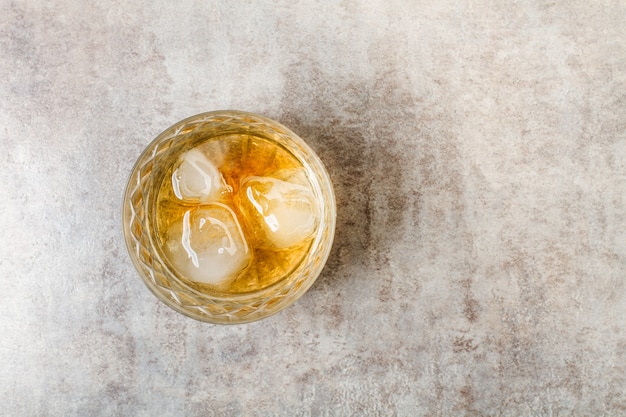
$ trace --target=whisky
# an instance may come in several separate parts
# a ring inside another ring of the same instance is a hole
[[[215,137],[199,138],[195,136],[179,146],[175,153],[167,158],[173,162],[165,171],[157,192],[154,216],[157,242],[161,249],[165,260],[181,281],[198,291],[211,295],[243,294],[267,288],[286,278],[302,261],[309,250],[319,224],[320,208],[306,168],[289,150],[268,138],[242,134],[231,134]]]
[[[330,178],[322,162],[312,149],[296,134],[276,121],[255,114],[233,110],[222,110],[198,114],[177,122],[158,135],[139,156],[131,172],[124,196],[122,219],[124,236],[131,260],[148,289],[158,298],[176,311],[198,320],[222,324],[243,323],[261,319],[284,309],[304,294],[320,275],[331,250],[336,222],[335,198]]]

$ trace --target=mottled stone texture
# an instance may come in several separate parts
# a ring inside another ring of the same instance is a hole
[[[626,4],[622,1],[274,1],[0,1],[0,284],[0,416],[626,416]],[[153,297],[140,281],[125,252],[120,225],[121,194],[133,163],[148,142],[163,129],[186,116],[220,108],[258,112],[290,126],[316,149],[331,173],[339,203],[336,242],[325,271],[310,291],[292,307],[264,321],[233,327],[207,325],[176,314]]]

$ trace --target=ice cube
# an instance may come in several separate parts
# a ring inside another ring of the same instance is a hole
[[[166,251],[170,261],[176,269],[191,281],[214,285],[221,285],[237,277],[249,264],[251,257],[247,242],[234,212],[228,207],[218,202],[185,211],[182,220],[173,224],[168,231],[168,240],[166,244]]]
[[[300,168],[292,168],[288,169],[283,169],[276,172],[272,174],[272,177],[281,180],[294,184],[303,186],[309,188],[310,184],[305,170]]]
[[[225,181],[214,164],[210,161],[204,153],[197,149],[191,149],[182,155],[179,166],[174,171],[172,175],[172,184],[175,195],[180,199],[195,202],[206,203],[204,202],[215,201],[219,198],[221,192],[225,190]]]
[[[319,209],[311,187],[271,177],[256,177],[249,177],[243,181],[238,200],[249,226],[254,230],[257,240],[256,244],[260,247],[283,249],[296,245],[304,241],[313,234],[318,223]]]

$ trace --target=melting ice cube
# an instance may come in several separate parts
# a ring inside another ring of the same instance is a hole
[[[302,242],[313,234],[318,222],[319,209],[312,191],[309,186],[270,177],[249,177],[242,184],[239,197],[240,207],[252,228],[257,231],[256,235],[260,241],[259,246],[283,249]],[[291,172],[289,176],[296,175]]]
[[[168,239],[166,246],[168,256],[173,265],[190,280],[195,282],[216,285],[223,284],[235,278],[249,263],[251,257],[246,240],[234,212],[228,207],[219,203],[214,203],[186,211],[182,220],[173,224],[168,231]]]
[[[225,183],[221,175],[215,166],[207,157],[204,153],[197,149],[192,149],[182,155],[180,164],[176,170],[172,173],[172,184],[175,195],[182,200],[189,200],[197,202],[203,202],[214,201],[218,199],[220,192],[224,190]]]

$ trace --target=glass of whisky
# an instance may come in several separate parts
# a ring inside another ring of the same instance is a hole
[[[255,114],[237,111],[214,111],[193,116],[175,124],[156,137],[140,156],[133,169],[124,195],[123,212],[123,231],[131,259],[147,287],[162,301],[175,310],[192,318],[212,323],[233,324],[254,321],[276,313],[290,305],[306,292],[319,275],[329,255],[334,235],[336,216],[335,199],[329,175],[317,155],[300,137],[277,122]]]

